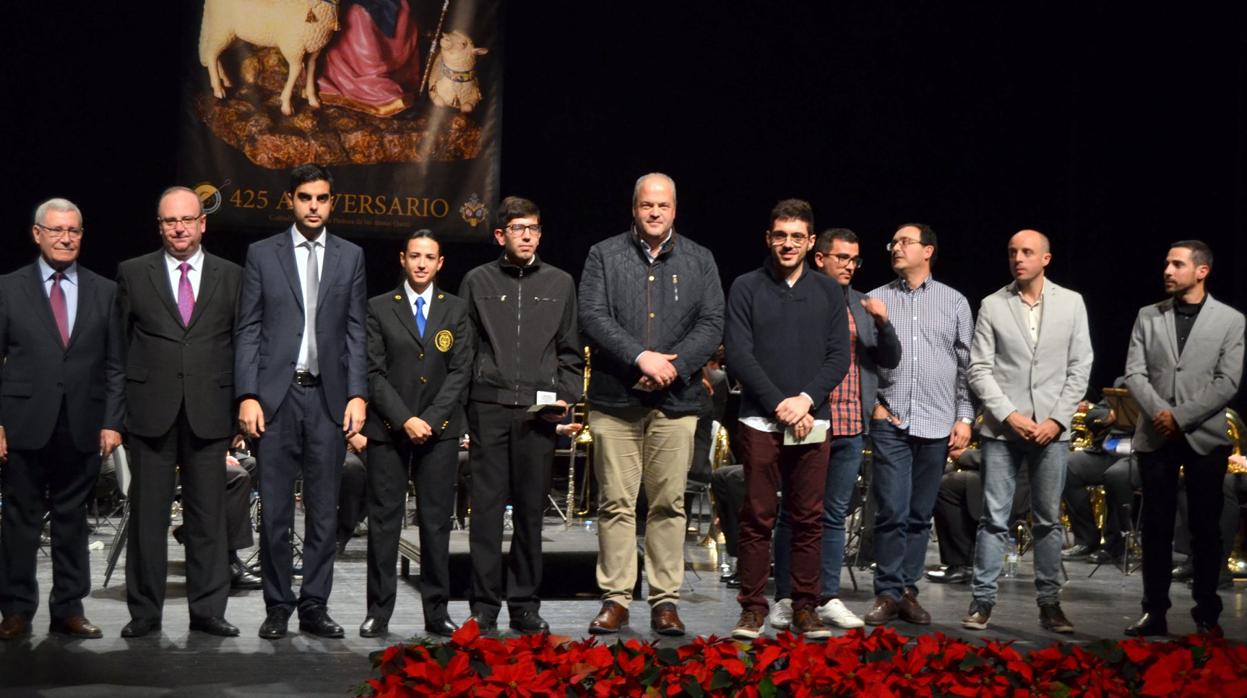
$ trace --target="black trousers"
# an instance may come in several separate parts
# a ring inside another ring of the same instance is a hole
[[[321,386],[302,386],[293,383],[284,400],[273,414],[266,416],[266,431],[256,442],[257,465],[260,471],[261,519],[261,566],[266,607],[297,608],[301,614],[314,607],[326,605],[333,586],[333,567],[336,556],[335,536],[339,485],[346,447],[342,428],[329,413]],[[296,482],[301,473],[303,484],[302,494],[305,512],[305,534],[303,538],[303,580],[297,601],[292,589],[293,557],[291,538],[294,516]]]
[[[367,615],[385,620],[392,616],[396,600],[398,544],[402,525],[409,472],[415,481],[420,545],[420,587],[425,624],[446,618],[449,595],[449,537],[453,507],[458,444],[456,437],[418,445],[406,441],[393,443],[371,440],[367,449],[368,548],[367,553]]]
[[[744,469],[742,465],[732,464],[720,467],[711,474],[710,482],[721,530],[724,535],[726,552],[728,556],[739,557],[739,540],[740,512],[745,496]]]
[[[1124,548],[1123,532],[1131,529],[1129,509],[1133,501],[1138,471],[1134,456],[1125,456],[1097,451],[1083,451],[1070,454],[1067,463],[1067,474],[1063,497],[1066,503],[1075,543],[1095,548],[1100,546],[1101,534],[1094,518],[1088,486],[1103,485],[1105,489],[1106,513],[1106,528],[1103,532],[1104,546],[1113,554],[1120,554]]]
[[[933,514],[941,562],[946,565],[968,567],[973,565],[978,520],[969,507],[972,483],[981,501],[982,495],[981,478],[978,471],[962,471],[946,472],[941,481]]]
[[[53,583],[49,599],[49,612],[54,619],[83,614],[82,599],[90,592],[87,513],[87,501],[94,488],[100,469],[99,452],[82,453],[74,447],[63,403],[56,425],[47,445],[35,450],[10,450],[7,463],[0,467],[0,479],[4,500],[0,525],[0,613],[7,617],[18,614],[31,618],[37,609],[39,593],[36,575],[36,558],[45,511],[50,512]]]
[[[472,511],[470,527],[470,546],[473,575],[469,596],[472,613],[483,618],[496,618],[501,608],[503,594],[502,555],[504,512],[509,496],[513,507],[513,530],[507,561],[505,594],[509,612],[537,611],[540,605],[538,595],[542,580],[542,520],[550,484],[555,438],[555,425],[529,414],[526,408],[471,401],[468,408],[472,489]]]
[[[186,587],[190,617],[202,619],[224,617],[229,588],[228,550],[225,500],[225,461],[230,439],[202,439],[194,434],[182,410],[170,431],[158,437],[131,436],[129,441],[132,478],[129,490],[130,506],[130,530],[127,541],[126,572],[127,601],[131,618],[158,622],[162,616],[168,572],[167,556],[171,506],[179,476],[182,488],[183,532],[186,554]]]
[[[1191,613],[1196,622],[1217,623],[1223,605],[1216,591],[1220,568],[1224,563],[1218,518],[1221,512],[1223,483],[1230,451],[1229,445],[1218,447],[1205,455],[1197,454],[1184,439],[1168,443],[1158,451],[1138,454],[1143,490],[1142,516],[1144,593],[1142,607],[1145,612],[1163,616],[1171,605],[1168,592],[1172,578],[1172,549],[1178,493],[1179,467],[1184,466],[1186,490],[1190,505],[1190,525],[1193,562],[1192,596],[1196,604]]]
[[[363,520],[367,513],[367,477],[365,465],[361,456],[348,450],[345,456],[339,494],[336,540],[340,546],[350,540],[358,523]]]
[[[226,465],[226,488],[225,492],[226,504],[227,540],[227,553],[251,547],[254,543],[250,514],[252,478],[243,465]]]

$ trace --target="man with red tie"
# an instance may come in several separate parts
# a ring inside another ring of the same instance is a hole
[[[119,266],[116,312],[124,336],[126,416],[133,479],[130,487],[131,519],[126,565],[127,600],[132,620],[121,630],[124,638],[142,637],[161,628],[166,585],[169,514],[176,483],[181,482],[186,556],[186,585],[191,629],[219,636],[236,636],[239,630],[223,618],[230,585],[225,509],[225,471],[222,467],[234,433],[233,329],[241,275],[240,266],[204,251],[201,244],[207,221],[198,196],[186,187],[171,187],[160,196],[156,218],[164,249],[126,261]]]
[[[57,197],[37,206],[31,235],[41,254],[34,263],[0,278],[0,473],[4,502],[0,523],[0,641],[28,637],[39,596],[36,574],[36,557],[44,515],[50,512],[53,583],[49,601],[50,632],[81,638],[100,638],[103,633],[84,616],[82,600],[90,591],[86,503],[95,486],[102,455],[108,455],[119,444],[122,415],[119,345],[111,314],[116,285],[77,264],[83,235],[82,215],[77,205]]]

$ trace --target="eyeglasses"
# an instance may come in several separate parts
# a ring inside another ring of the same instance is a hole
[[[49,238],[56,240],[66,237],[73,239],[79,239],[83,234],[85,228],[79,227],[49,227],[38,224],[34,224],[46,233]]]
[[[890,241],[886,245],[886,249],[889,253],[898,248],[904,248],[913,244],[921,244],[922,241],[908,238],[902,238]]]
[[[858,269],[862,268],[864,261],[862,257],[858,256],[853,256],[843,253],[837,254],[827,253],[823,253],[824,257],[836,259],[841,265],[847,266],[851,264]]]
[[[794,244],[801,245],[806,244],[811,238],[810,234],[800,232],[790,233],[782,231],[768,231],[767,235],[772,245],[780,245],[785,244],[788,240]]]
[[[175,229],[179,223],[188,228],[203,218],[205,214],[200,214],[196,216],[169,217],[163,218],[156,218],[161,227],[168,229]]]
[[[521,235],[526,231],[527,231],[533,234],[540,234],[542,231],[542,226],[539,224],[510,224],[506,226],[506,230],[511,234],[517,236]]]

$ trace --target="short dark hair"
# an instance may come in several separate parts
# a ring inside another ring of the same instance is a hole
[[[768,222],[768,226],[773,225],[775,221],[783,219],[794,219],[806,222],[808,230],[812,233],[814,226],[813,212],[810,204],[804,200],[792,198],[779,201],[772,210]]]
[[[855,244],[860,244],[859,238],[855,232],[847,228],[832,228],[822,232],[818,237],[815,248],[817,252],[824,254],[829,253],[836,240],[842,240],[848,243]]]
[[[1213,254],[1209,245],[1200,240],[1193,239],[1176,241],[1170,245],[1170,249],[1177,248],[1185,248],[1191,251],[1192,260],[1196,266],[1204,265],[1211,269],[1213,265]]]
[[[919,241],[921,245],[934,247],[930,262],[933,265],[938,256],[938,242],[936,234],[932,228],[928,225],[923,223],[903,223],[896,228],[897,231],[905,227],[913,227],[919,230]]]
[[[325,181],[329,184],[331,193],[333,189],[333,177],[329,170],[323,166],[313,163],[308,163],[294,167],[291,171],[289,181],[289,193],[293,194],[298,187],[304,184],[317,181]]]
[[[442,253],[442,247],[440,239],[429,229],[419,229],[410,233],[404,243],[403,252],[405,253],[409,246],[412,240],[425,239],[430,240],[436,244],[438,248],[438,253],[440,257]]]
[[[540,219],[540,210],[534,202],[528,199],[516,196],[508,196],[500,202],[496,216],[496,229],[502,229],[513,220],[517,218],[532,217]]]

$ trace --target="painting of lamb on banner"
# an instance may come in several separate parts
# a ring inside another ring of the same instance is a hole
[[[460,31],[452,31],[441,36],[433,76],[434,81],[430,93],[430,99],[435,105],[457,108],[463,112],[471,112],[479,103],[482,97],[475,71],[477,57],[488,53],[488,49],[476,47],[468,36]]]
[[[316,94],[315,71],[318,56],[338,29],[339,0],[205,0],[199,43],[200,61],[208,70],[214,96],[218,99],[225,99],[225,88],[231,85],[221,66],[220,55],[236,37],[259,47],[276,47],[286,61],[288,74],[281,95],[281,112],[287,116],[293,115],[292,99],[294,86],[301,72],[305,74],[304,96],[312,108],[321,106]]]

